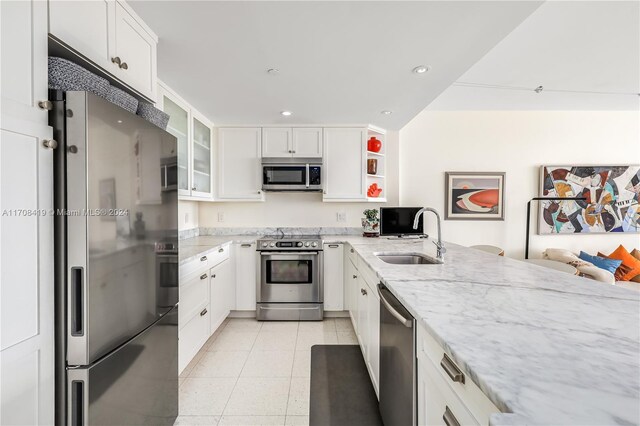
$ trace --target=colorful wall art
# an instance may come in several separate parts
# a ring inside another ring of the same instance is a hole
[[[445,220],[504,220],[504,199],[505,173],[499,172],[445,172],[445,179],[446,183],[445,192],[446,196],[445,215]]]
[[[623,165],[621,166],[542,166],[541,171],[541,195],[551,197],[585,197],[585,201],[540,201],[539,234],[547,234],[629,232],[640,232],[640,165]]]

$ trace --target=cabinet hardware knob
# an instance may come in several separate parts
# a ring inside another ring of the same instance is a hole
[[[223,251],[224,253],[224,248],[219,248],[218,252],[222,253]]]
[[[352,277],[354,278],[352,279],[357,279],[357,275],[354,274]]]
[[[196,191],[196,187],[195,186],[191,188],[192,191]]]
[[[124,62],[120,65],[119,66],[120,68],[124,70],[127,70],[128,68],[128,64],[125,62]]]
[[[120,57],[116,56],[111,58],[112,63],[114,63],[120,67],[122,62],[121,61]]]
[[[440,364],[452,381],[456,382],[465,383],[465,376],[463,373],[455,364],[449,357],[445,352],[442,359]]]
[[[200,261],[205,261],[207,260],[207,256],[202,256],[200,259]]]
[[[203,280],[207,278],[207,274],[205,273],[206,274],[202,274],[200,277],[201,280]]]
[[[442,417],[444,422],[448,426],[459,426],[461,425],[447,405],[445,411]]]
[[[53,109],[53,105],[51,101],[47,100],[43,101],[39,101],[38,103],[38,107],[41,109],[46,110],[48,111]]]
[[[205,309],[202,309],[204,310],[200,312],[200,316],[202,316],[206,315],[208,311],[207,311],[206,307]]]
[[[259,190],[258,189],[257,193],[260,194],[263,192]]]
[[[46,148],[53,149],[57,148],[58,144],[56,140],[52,139],[46,139],[44,140],[43,141],[43,146]]]
[[[350,250],[351,253],[354,253],[354,249],[352,247]]]
[[[213,273],[212,278],[216,278],[216,274],[214,274]]]

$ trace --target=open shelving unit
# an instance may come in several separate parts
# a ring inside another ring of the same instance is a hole
[[[383,143],[379,152],[366,151],[367,162],[366,187],[367,191],[372,184],[375,182],[382,191],[379,197],[367,197],[367,201],[370,202],[382,203],[386,202],[386,192],[387,188],[385,174],[386,159],[385,155],[386,147],[386,132],[383,130],[369,127],[367,133],[367,142],[371,137],[375,137]],[[368,174],[368,166],[369,160],[375,160],[377,163],[377,169],[375,174]]]

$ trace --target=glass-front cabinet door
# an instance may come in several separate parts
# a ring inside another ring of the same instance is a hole
[[[192,181],[191,192],[193,196],[211,198],[212,176],[212,149],[211,139],[212,133],[210,127],[203,123],[204,119],[194,115],[193,119],[192,160]]]
[[[166,93],[162,93],[162,103],[163,111],[170,116],[166,130],[177,138],[177,157],[174,162],[177,166],[177,186],[179,195],[190,196],[190,174],[188,170],[190,149],[189,150],[190,138],[189,113],[187,109],[175,102]]]

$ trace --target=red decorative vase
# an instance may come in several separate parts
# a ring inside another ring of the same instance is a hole
[[[375,137],[371,137],[368,141],[367,150],[373,152],[379,152],[382,146],[382,142]]]

